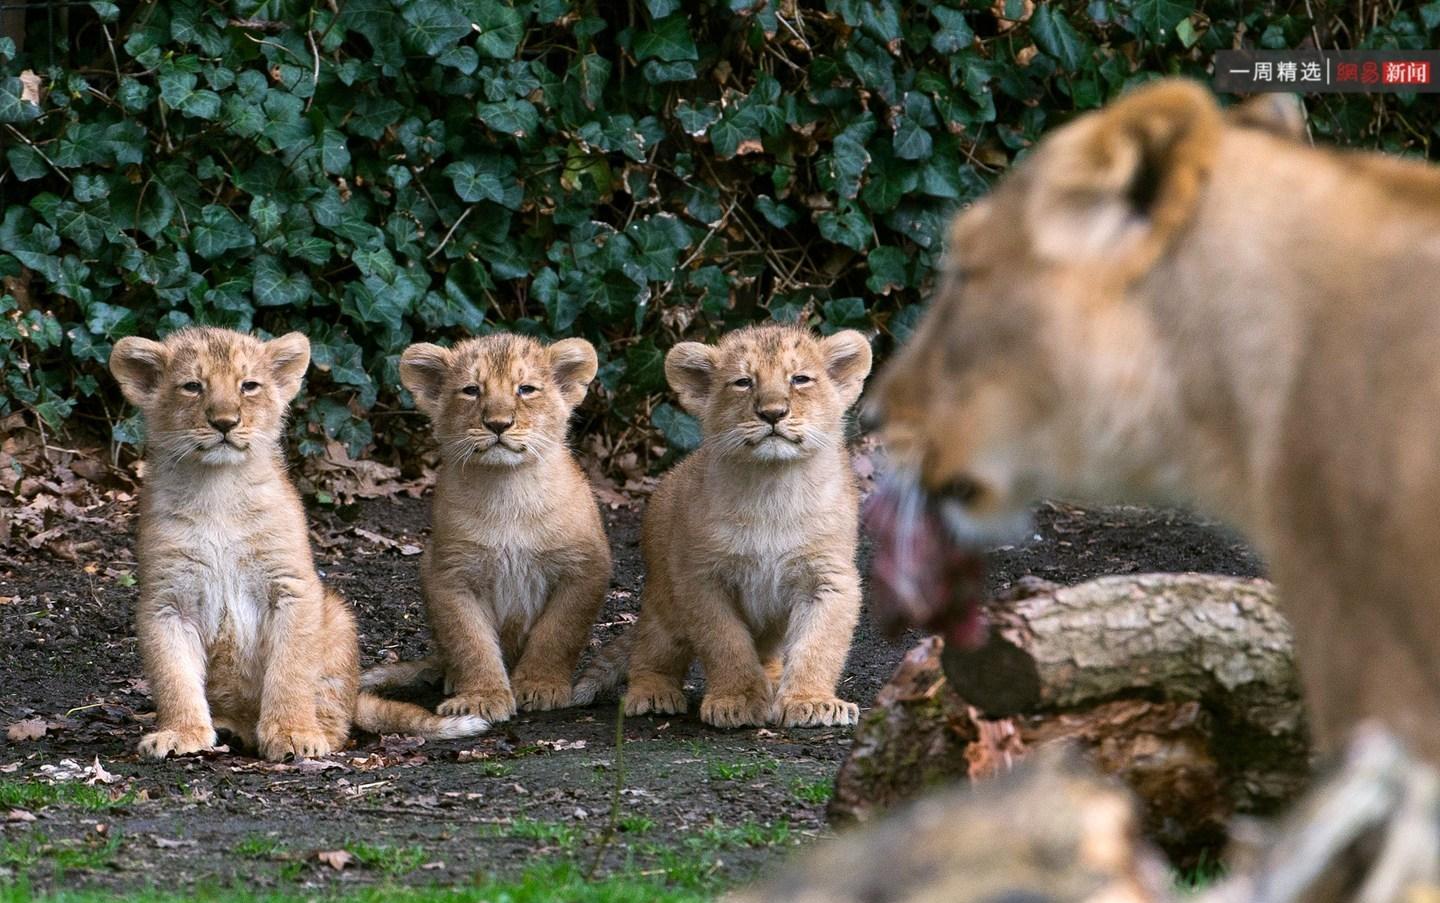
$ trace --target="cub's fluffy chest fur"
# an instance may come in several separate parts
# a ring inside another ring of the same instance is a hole
[[[376,667],[363,676],[367,687],[389,686],[444,676],[450,697],[438,708],[441,713],[475,713],[492,720],[509,718],[517,708],[541,710],[569,705],[573,671],[608,586],[612,563],[598,508],[585,477],[565,445],[569,417],[597,370],[594,349],[581,339],[544,346],[526,337],[499,334],[463,342],[450,350],[427,344],[413,346],[402,356],[401,378],[427,416],[446,459],[434,495],[432,536],[421,563],[427,615],[439,657]]]
[[[312,562],[301,501],[284,475],[279,449],[284,410],[297,390],[309,359],[308,340],[296,333],[268,342],[225,330],[196,328],[171,335],[164,343],[129,337],[116,344],[110,365],[128,399],[142,408],[146,419],[148,473],[142,499],[138,545],[140,592],[136,621],[143,664],[157,708],[157,728],[141,740],[140,753],[157,759],[213,746],[219,729],[270,759],[324,755],[344,744],[352,723],[373,731],[407,731],[435,737],[463,736],[486,728],[482,718],[438,718],[419,708],[359,693],[355,621],[342,600],[322,587]]]
[[[849,724],[857,720],[857,707],[834,696],[859,612],[861,591],[855,565],[857,494],[843,441],[843,415],[859,394],[872,361],[868,344],[858,333],[846,331],[822,340],[795,327],[765,326],[730,333],[716,347],[682,342],[666,358],[667,377],[686,407],[700,419],[706,436],[701,448],[666,475],[647,507],[642,538],[647,573],[640,618],[634,629],[599,657],[577,685],[576,697],[587,701],[615,682],[628,654],[627,714],[682,712],[687,707],[681,684],[693,658],[701,659],[707,684],[700,712],[702,720],[723,727],[779,722],[787,726]]]

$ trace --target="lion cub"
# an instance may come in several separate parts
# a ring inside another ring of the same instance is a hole
[[[471,713],[503,721],[520,709],[547,710],[570,705],[572,674],[608,588],[612,562],[598,507],[586,477],[565,444],[569,419],[598,371],[594,348],[582,339],[568,339],[546,346],[523,335],[497,334],[463,341],[451,349],[423,343],[408,347],[400,362],[401,380],[431,422],[444,459],[433,499],[433,532],[421,564],[427,616],[440,658],[375,667],[364,674],[366,687],[390,686],[444,673],[449,697],[437,710],[443,714]]]
[[[229,330],[190,328],[160,342],[132,337],[118,341],[108,362],[126,397],[143,411],[147,426],[146,469],[138,536],[140,595],[136,618],[142,662],[158,712],[156,729],[143,738],[138,749],[147,758],[190,753],[213,746],[221,729],[270,760],[323,755],[344,744],[352,723],[372,732],[409,732],[434,737],[457,737],[481,732],[488,726],[481,717],[441,718],[419,707],[358,693],[358,653],[355,622],[343,600],[322,586],[312,560],[301,500],[284,472],[280,440],[286,408],[298,391],[310,357],[308,339],[295,332],[267,342]]]
[[[629,644],[629,686],[625,698],[626,714],[679,713],[687,708],[681,681],[698,655],[708,681],[699,716],[721,728],[778,722],[786,726],[848,725],[857,721],[858,707],[834,695],[862,602],[856,557],[858,496],[843,436],[843,417],[860,393],[871,366],[871,350],[864,336],[849,330],[822,339],[799,327],[767,325],[730,332],[715,346],[687,342],[675,346],[666,357],[666,376],[685,408],[700,419],[705,437],[701,447],[667,474],[648,504],[641,539],[647,570],[639,622],[577,685],[576,696],[586,701],[617,676],[619,659]]]

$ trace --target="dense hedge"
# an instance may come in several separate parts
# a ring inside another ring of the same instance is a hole
[[[396,378],[396,357],[408,342],[500,329],[591,338],[601,350],[603,390],[584,409],[604,448],[655,454],[651,423],[673,449],[695,442],[694,423],[663,401],[662,353],[679,335],[706,336],[752,319],[803,317],[822,328],[871,327],[882,353],[914,324],[949,211],[977,195],[1049,126],[1142,80],[1173,72],[1204,76],[1213,50],[1235,46],[1440,46],[1440,4],[1275,3],[1112,0],[1034,4],[1026,0],[529,0],[155,0],[141,4],[98,0],[57,19],[32,9],[22,46],[0,37],[0,273],[8,289],[0,298],[0,415],[23,408],[57,431],[88,423],[130,443],[138,437],[101,367],[115,338],[202,322],[312,336],[316,364],[295,430],[305,452],[324,434],[384,454],[404,446],[416,418],[372,416],[409,407]],[[1312,104],[1315,129],[1338,140],[1428,154],[1438,118],[1435,105],[1351,95]],[[39,75],[40,104],[27,101],[26,69]]]

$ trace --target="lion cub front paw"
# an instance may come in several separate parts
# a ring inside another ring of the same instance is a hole
[[[462,693],[445,700],[436,709],[438,714],[447,716],[460,715],[477,715],[491,722],[506,721],[516,713],[516,700],[514,695],[509,689],[485,693]]]
[[[161,760],[172,754],[179,756],[191,754],[213,747],[217,739],[215,731],[207,726],[196,726],[187,728],[169,729],[161,729],[145,735],[138,745],[138,751],[143,758]]]
[[[571,704],[572,696],[572,687],[568,682],[542,679],[529,679],[517,677],[512,681],[514,694],[520,709],[524,711],[545,711],[564,708]]]
[[[738,694],[707,694],[701,703],[700,716],[702,721],[713,726],[728,728],[765,725],[769,719],[768,691]]]
[[[678,688],[664,687],[631,687],[624,696],[624,712],[626,716],[683,714],[687,709],[687,701],[683,691]]]
[[[780,697],[774,705],[773,720],[785,727],[812,727],[853,725],[858,722],[858,705],[833,697]]]
[[[258,749],[262,757],[271,761],[282,761],[290,756],[297,759],[322,757],[329,754],[333,749],[328,737],[317,728],[295,728],[278,725],[268,725],[261,724],[258,734]]]

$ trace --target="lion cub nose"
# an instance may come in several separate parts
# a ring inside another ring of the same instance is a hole
[[[485,427],[497,435],[502,434],[513,425],[513,419],[487,419],[483,421]]]
[[[222,434],[226,434],[239,424],[239,418],[234,416],[209,417],[208,421],[211,426]]]
[[[789,412],[788,406],[769,406],[758,409],[757,414],[763,420],[772,425],[776,424],[787,416]]]

